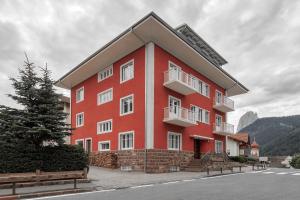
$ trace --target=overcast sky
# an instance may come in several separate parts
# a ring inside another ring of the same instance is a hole
[[[8,78],[16,76],[18,67],[23,65],[24,51],[26,51],[31,60],[38,65],[43,65],[46,61],[53,74],[53,78],[57,79],[71,69],[80,62],[148,13],[152,10],[173,27],[186,23],[191,27],[229,62],[224,68],[251,90],[248,94],[235,97],[236,111],[229,114],[229,122],[236,124],[241,115],[250,110],[258,113],[259,117],[300,114],[300,1],[284,0],[249,1],[233,0],[216,0],[202,1],[198,0],[166,1],[159,0],[133,1],[128,0],[84,1],[43,0],[31,1],[0,0],[0,104],[13,105],[15,104],[5,95],[13,91]]]

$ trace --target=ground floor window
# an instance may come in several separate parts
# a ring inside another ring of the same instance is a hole
[[[82,139],[77,139],[79,140],[75,140],[75,144],[82,147],[83,149],[84,147],[84,140]]]
[[[126,150],[133,149],[134,147],[134,132],[132,131],[128,132],[124,132],[119,134],[119,149],[122,150]]]
[[[223,151],[223,142],[218,140],[216,140],[215,143],[215,153],[222,153]]]
[[[100,141],[102,142],[98,142],[98,151],[109,151],[110,149],[110,141]]]
[[[182,140],[182,135],[180,133],[168,132],[168,149],[171,150],[181,150]]]

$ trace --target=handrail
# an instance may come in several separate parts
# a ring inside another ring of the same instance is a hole
[[[234,101],[228,97],[224,95],[221,96],[221,102],[219,102],[215,96],[214,101],[214,105],[224,105],[232,109],[234,109]]]

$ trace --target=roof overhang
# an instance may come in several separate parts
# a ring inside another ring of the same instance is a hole
[[[151,13],[139,21],[103,47],[86,59],[56,82],[56,86],[61,87],[66,89],[70,89],[90,77],[94,75],[101,70],[115,62],[130,53],[150,42],[153,42],[179,59],[220,86],[227,90],[227,95],[232,96],[245,93],[249,90],[231,76],[223,69],[214,65],[198,53],[195,49],[182,39],[178,33],[164,21],[158,17],[155,13],[151,12]]]
[[[196,139],[208,141],[210,140],[214,140],[214,138],[204,136],[196,135],[192,135],[189,137]]]

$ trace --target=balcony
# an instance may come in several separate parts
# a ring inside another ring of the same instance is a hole
[[[172,107],[168,107],[164,108],[164,117],[163,122],[171,124],[186,127],[193,126],[197,124],[195,120],[195,116],[193,112],[192,111],[185,108],[184,108],[176,106]]]
[[[194,85],[195,83],[195,78],[183,71],[179,69],[171,69],[169,70],[164,72],[164,86],[181,94],[186,95],[188,95],[197,92],[197,91]]]
[[[234,101],[227,97],[222,95],[220,98],[215,98],[214,100],[214,104],[213,108],[222,112],[227,112],[234,111]]]
[[[234,125],[223,122],[219,126],[215,124],[214,125],[213,133],[221,135],[225,135],[225,136],[227,135],[234,134]]]

